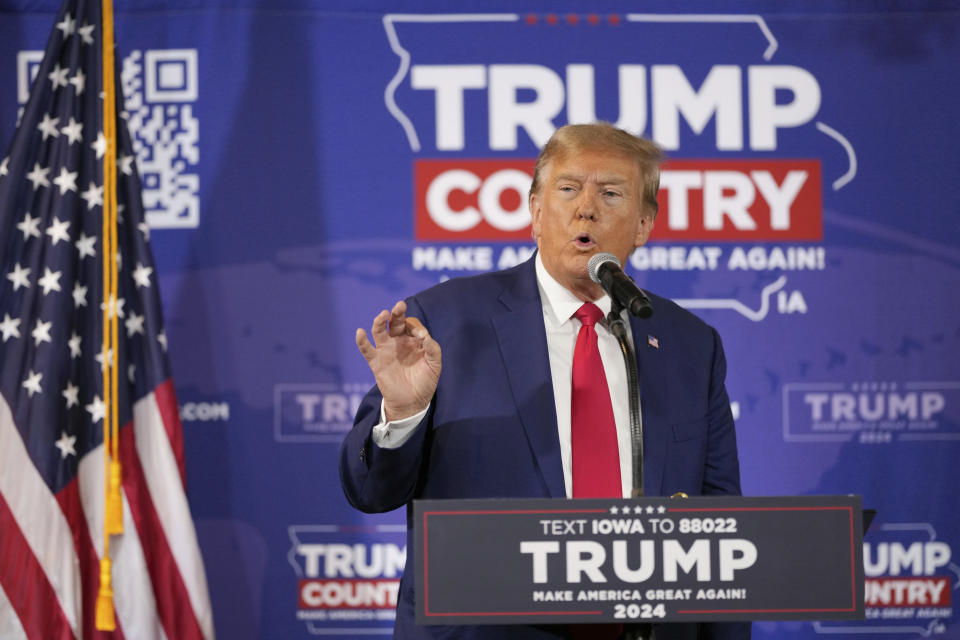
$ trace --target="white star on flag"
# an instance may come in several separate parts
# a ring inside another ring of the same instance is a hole
[[[60,128],[61,133],[67,136],[68,142],[71,144],[80,142],[82,139],[82,130],[83,124],[75,121],[73,117],[70,117],[69,123],[66,125]]]
[[[113,352],[112,348],[106,350],[106,353],[101,346],[101,351],[95,356],[95,360],[100,364],[101,370],[106,369],[108,361],[111,362],[114,360]]]
[[[52,321],[43,322],[38,318],[35,324],[35,327],[30,335],[34,338],[35,346],[39,346],[43,342],[51,342],[50,330],[52,326]]]
[[[148,267],[138,263],[136,269],[131,273],[136,283],[138,288],[143,287],[150,287],[150,276],[153,270],[151,267]]]
[[[77,455],[74,447],[76,440],[76,436],[70,436],[64,431],[62,431],[60,439],[55,442],[55,446],[61,451],[61,459],[65,459],[69,455]]]
[[[85,87],[85,76],[81,69],[77,69],[75,75],[68,80],[70,84],[74,85],[76,91],[76,95],[79,96],[83,94]]]
[[[7,278],[13,282],[13,290],[17,291],[20,287],[29,288],[30,284],[28,277],[31,270],[30,268],[24,268],[19,264],[15,264],[13,272],[7,273]]]
[[[61,290],[59,279],[61,275],[61,271],[52,271],[47,267],[45,267],[45,272],[43,277],[38,280],[38,284],[43,290],[43,295],[48,295],[51,290],[60,292]]]
[[[86,296],[88,288],[86,286],[82,286],[78,283],[76,283],[72,292],[75,308],[87,305]]]
[[[17,227],[23,234],[25,242],[30,236],[40,238],[41,234],[39,228],[40,217],[32,217],[28,211],[23,219],[24,220],[17,224]]]
[[[48,77],[52,83],[52,87],[55,91],[59,87],[66,87],[68,83],[67,78],[69,71],[69,67],[65,68],[61,68],[58,63],[48,75]]]
[[[68,342],[68,346],[71,354],[71,358],[77,358],[82,355],[81,346],[81,342],[82,338],[74,332],[71,335],[71,337]]]
[[[76,21],[67,13],[62,21],[56,24],[56,28],[62,31],[63,35],[63,38],[67,38],[75,32]]]
[[[36,372],[31,370],[27,378],[23,381],[22,386],[23,388],[27,389],[29,397],[33,397],[34,393],[42,393],[42,389],[40,384],[43,376],[41,372]]]
[[[53,183],[57,185],[60,189],[60,194],[63,195],[68,191],[77,191],[76,180],[78,176],[78,172],[69,172],[66,167],[61,167],[61,171],[59,176],[53,179]]]
[[[3,322],[0,325],[0,332],[2,332],[3,342],[5,343],[11,337],[20,338],[19,326],[20,322],[19,318],[12,318],[9,314],[5,313]]]
[[[0,163],[0,177],[6,176],[8,173],[8,166],[9,158],[5,157]]]
[[[84,26],[77,29],[77,31],[81,36],[83,44],[93,44],[94,41],[92,35],[95,27],[94,25],[84,24]]]
[[[79,256],[81,259],[85,257],[96,257],[96,252],[93,248],[97,238],[96,236],[87,236],[82,230],[80,236],[75,243],[75,245],[79,252]]]
[[[118,159],[118,169],[125,175],[132,175],[132,164],[134,160],[134,157],[129,155],[121,155]]]
[[[165,330],[163,330],[158,333],[156,338],[158,342],[161,346],[163,351],[166,352],[167,350],[167,338],[165,334]]]
[[[58,127],[59,118],[51,118],[48,114],[44,114],[42,121],[38,124],[37,128],[43,133],[43,139],[45,142],[48,137],[56,138],[60,134]]]
[[[46,231],[47,235],[50,236],[52,245],[55,246],[62,240],[68,242],[70,238],[68,231],[70,224],[70,220],[65,220],[61,221],[58,217],[54,217]]]
[[[145,222],[138,223],[138,229],[142,232],[145,241],[149,242],[150,238],[150,229],[149,225]]]
[[[91,415],[91,420],[94,424],[100,421],[105,417],[106,407],[104,403],[100,398],[99,395],[95,395],[93,401],[84,407]]]
[[[80,195],[81,198],[87,202],[87,211],[91,210],[94,206],[103,205],[103,186],[98,187],[95,183],[91,181],[87,190]]]
[[[125,324],[127,332],[127,336],[131,337],[136,334],[144,334],[144,330],[143,327],[145,319],[145,315],[139,315],[134,312],[131,312],[130,316],[126,319]]]
[[[125,303],[125,298],[119,298],[116,302],[112,296],[109,298],[109,302],[108,306],[103,303],[99,304],[102,311],[107,311],[109,319],[116,315],[120,318],[124,317],[123,307]]]
[[[68,381],[67,388],[62,393],[67,403],[67,407],[68,409],[79,405],[79,399],[78,395],[79,391],[79,387],[75,386],[72,381]]]
[[[127,373],[128,375],[128,379],[132,385],[135,381],[135,370],[136,368],[134,364],[129,364]]]
[[[107,142],[101,130],[98,134],[95,142],[90,145],[95,150],[97,159],[101,159],[105,153],[107,146]]]
[[[29,181],[33,183],[34,190],[38,190],[41,186],[45,187],[49,187],[50,183],[47,175],[51,169],[40,167],[39,163],[35,163],[32,171],[26,176]]]

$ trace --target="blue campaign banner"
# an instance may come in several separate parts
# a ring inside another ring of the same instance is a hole
[[[641,286],[677,301],[717,328],[724,341],[745,496],[859,494],[879,514],[864,538],[866,620],[850,622],[756,622],[755,638],[960,637],[960,620],[952,601],[960,585],[960,529],[955,492],[960,480],[960,327],[952,301],[960,287],[958,62],[960,18],[953,3],[842,2],[642,3],[389,2],[117,1],[117,35],[120,72],[162,295],[171,362],[185,433],[188,493],[206,566],[217,634],[223,638],[381,637],[388,634],[405,550],[405,513],[364,516],[347,505],[337,475],[336,450],[372,377],[352,337],[392,302],[448,278],[515,265],[533,253],[526,202],[533,160],[556,126],[602,119],[656,140],[666,151],[657,223],[650,244],[634,253],[627,270]],[[55,0],[0,0],[0,154],[5,154],[60,4]]]

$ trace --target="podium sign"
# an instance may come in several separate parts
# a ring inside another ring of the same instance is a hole
[[[417,593],[418,624],[533,624],[590,622],[862,619],[864,614],[861,501],[859,496],[758,498],[721,497],[622,499],[423,500],[414,502]]]

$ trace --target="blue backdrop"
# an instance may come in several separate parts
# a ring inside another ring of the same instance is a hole
[[[634,255],[629,270],[641,285],[689,306],[723,335],[729,363],[728,386],[737,420],[745,495],[858,494],[880,514],[865,539],[868,619],[857,623],[757,623],[756,638],[812,638],[832,634],[960,637],[952,601],[960,584],[960,524],[955,493],[960,480],[960,325],[952,303],[960,284],[960,173],[957,65],[960,55],[960,15],[947,3],[740,3],[732,14],[703,3],[648,3],[636,14],[631,3],[458,3],[452,15],[445,3],[195,2],[118,2],[117,35],[129,123],[135,136],[185,434],[189,496],[205,560],[218,635],[223,638],[384,635],[391,627],[389,602],[344,598],[340,585],[361,578],[395,585],[404,554],[403,512],[364,517],[346,505],[336,474],[336,449],[372,377],[353,343],[353,331],[396,300],[448,277],[515,264],[531,253],[524,199],[534,157],[555,126],[599,117],[653,137],[668,150],[660,214],[651,244]],[[7,147],[59,3],[0,1],[0,150]]]

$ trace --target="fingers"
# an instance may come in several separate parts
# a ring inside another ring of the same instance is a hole
[[[378,345],[382,345],[389,335],[389,322],[391,315],[388,311],[383,310],[375,317],[371,329],[371,336]]]
[[[355,336],[355,340],[359,350],[368,363],[372,361],[376,354],[376,350],[369,340],[366,333],[363,329],[357,329]]]
[[[429,333],[423,325],[420,320],[414,317],[405,318],[404,332],[408,335],[419,339],[430,338]]]
[[[407,333],[406,324],[406,306],[405,302],[401,300],[396,303],[391,311],[389,321],[389,335],[396,337]]]

